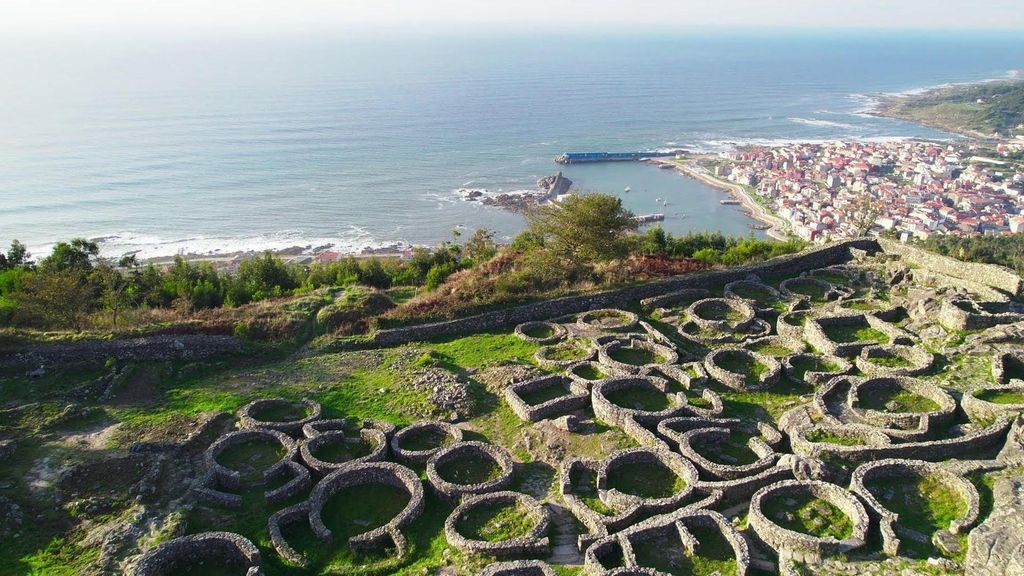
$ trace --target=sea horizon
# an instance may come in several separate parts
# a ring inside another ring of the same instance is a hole
[[[566,151],[722,150],[741,145],[845,140],[956,139],[956,135],[869,114],[874,98],[883,94],[910,94],[935,86],[1003,78],[1024,66],[1022,41],[999,34],[965,33],[961,36],[873,32],[829,38],[825,35],[695,36],[448,39],[261,44],[243,40],[187,47],[174,43],[111,55],[109,44],[68,53],[42,48],[29,58],[2,57],[0,68],[13,87],[0,101],[0,243],[19,238],[38,254],[45,254],[54,242],[75,237],[97,239],[105,256],[133,253],[145,258],[185,253],[210,254],[304,246],[350,252],[393,245],[432,245],[450,238],[453,229],[491,228],[504,241],[524,226],[519,215],[461,200],[458,190],[469,187],[494,193],[535,188],[536,179],[562,170],[581,190],[616,193],[636,213],[666,212],[665,229],[674,233],[707,230],[746,235],[752,220],[734,207],[718,204],[725,194],[669,171],[638,163],[560,167],[552,159]]]

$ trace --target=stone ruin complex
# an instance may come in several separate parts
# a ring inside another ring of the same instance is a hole
[[[1014,296],[976,275],[960,280],[941,266],[910,265],[898,256],[853,251],[847,263],[805,270],[787,279],[750,276],[715,287],[685,289],[640,300],[633,310],[600,309],[517,325],[515,335],[540,346],[535,359],[545,374],[505,386],[502,399],[524,428],[552,423],[568,434],[584,434],[591,421],[622,430],[634,443],[597,460],[569,455],[558,463],[553,486],[545,499],[515,489],[521,464],[506,447],[464,438],[464,428],[446,422],[421,422],[399,429],[381,421],[324,419],[317,403],[265,399],[240,409],[237,430],[220,437],[206,449],[206,473],[194,483],[193,497],[209,506],[239,507],[242,489],[263,489],[267,503],[304,498],[267,518],[272,551],[298,567],[306,562],[284,535],[284,526],[307,522],[323,545],[408,553],[404,530],[422,514],[427,493],[455,506],[442,527],[447,544],[461,552],[494,559],[482,574],[510,576],[551,575],[552,507],[567,509],[578,528],[571,545],[584,574],[599,576],[690,574],[699,567],[740,576],[755,570],[779,573],[850,573],[851,562],[864,564],[869,573],[898,573],[893,562],[909,551],[924,550],[935,570],[984,575],[1023,573],[1024,517],[1021,476],[998,479],[994,503],[984,504],[976,484],[977,474],[1024,467],[1024,311]],[[179,537],[148,551],[135,563],[135,576],[166,575],[185,564],[215,557],[260,575],[261,551],[240,535],[212,532]],[[320,516],[327,501],[348,487],[375,484],[390,485],[409,500],[388,523],[337,543]],[[957,511],[947,524],[927,533],[909,521],[902,491],[919,485],[941,491]],[[484,540],[464,532],[463,521],[480,509],[514,509],[531,526],[523,535],[503,540]],[[255,441],[277,443],[282,457],[259,474],[245,477],[217,461],[227,448]],[[936,365],[980,357],[983,368],[948,382],[932,378]],[[482,461],[494,472],[485,478],[453,477],[450,471],[468,467]],[[329,446],[363,445],[348,459],[327,459]],[[299,416],[285,420],[261,420],[261,414],[288,407]],[[759,404],[772,394],[786,395],[782,404]]]

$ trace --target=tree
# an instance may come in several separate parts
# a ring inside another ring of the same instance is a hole
[[[98,259],[99,249],[97,243],[80,238],[65,242],[59,242],[54,248],[51,254],[38,263],[41,271],[48,272],[78,272],[87,273],[93,270],[95,260]]]
[[[495,232],[485,229],[477,229],[473,234],[466,242],[463,249],[465,256],[471,260],[478,263],[486,260],[492,257],[496,252],[496,246],[494,240]]]
[[[853,216],[852,223],[858,237],[866,236],[874,226],[876,221],[882,213],[882,206],[872,196],[869,192],[865,190],[856,196],[852,202],[853,212]]]
[[[120,312],[130,304],[129,291],[130,281],[121,273],[108,264],[102,264],[94,271],[93,276],[97,278],[101,287],[101,301],[104,309],[111,313],[112,329],[117,332]]]
[[[571,194],[558,204],[545,204],[532,209],[526,213],[530,229],[544,240],[544,245],[558,255],[580,262],[594,262],[605,261],[625,256],[628,252],[627,234],[637,229],[638,225],[634,215],[623,207],[621,199],[608,194],[591,194],[585,195]]]
[[[9,250],[6,254],[0,253],[0,271],[21,267],[27,267],[30,263],[30,255],[27,250],[26,246],[16,239],[11,242]]]
[[[95,304],[94,293],[83,272],[78,271],[64,272],[42,271],[28,276],[23,280],[24,288],[17,296],[18,302],[23,312],[47,325],[72,328],[76,330],[81,330],[84,320]]]
[[[299,286],[287,265],[277,256],[270,251],[266,251],[261,256],[245,260],[239,265],[238,274],[238,279],[249,291],[254,301],[274,296],[279,296]]]
[[[664,230],[660,225],[647,230],[643,237],[641,244],[641,249],[643,254],[649,256],[663,256],[667,253],[668,239]]]

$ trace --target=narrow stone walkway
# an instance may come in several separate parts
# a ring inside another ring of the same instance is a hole
[[[556,502],[549,502],[548,505],[552,513],[552,535],[551,539],[552,553],[549,559],[549,563],[563,565],[582,565],[583,557],[577,548],[578,529],[575,518],[570,511],[561,504]]]

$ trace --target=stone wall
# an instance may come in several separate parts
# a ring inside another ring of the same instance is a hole
[[[622,307],[637,301],[684,289],[698,289],[746,279],[751,273],[768,277],[792,274],[845,262],[850,259],[850,248],[874,252],[880,250],[877,241],[870,239],[854,239],[806,250],[797,254],[782,256],[757,264],[690,274],[622,289],[584,295],[559,298],[494,311],[455,320],[399,328],[379,330],[372,338],[357,345],[362,347],[388,346],[440,337],[480,332],[597,309]]]
[[[260,551],[252,542],[238,534],[225,532],[207,532],[174,539],[150,550],[139,559],[132,572],[133,576],[171,576],[181,570],[189,568],[196,569],[207,561],[222,562],[235,565],[245,571],[246,576],[258,576],[262,575]]]
[[[449,545],[464,552],[491,556],[528,555],[537,555],[547,553],[549,549],[549,540],[546,535],[550,524],[550,513],[545,506],[526,494],[508,491],[477,495],[469,497],[453,510],[444,523],[444,534]],[[471,539],[458,531],[458,522],[473,508],[484,506],[503,506],[515,505],[525,509],[535,523],[527,535],[507,540],[489,541]]]
[[[978,491],[970,481],[929,462],[919,460],[899,459],[885,459],[858,466],[851,477],[850,490],[859,496],[868,504],[868,508],[878,520],[885,553],[891,555],[898,554],[900,541],[896,534],[899,515],[887,509],[866,486],[871,480],[885,478],[901,478],[911,482],[914,478],[933,477],[939,478],[943,484],[957,492],[966,505],[966,511],[962,516],[951,521],[946,529],[953,534],[959,534],[965,531],[977,521],[980,513],[980,499]]]
[[[852,494],[840,486],[821,481],[783,481],[761,489],[752,498],[749,511],[749,524],[759,539],[780,554],[801,561],[815,562],[842,552],[862,546],[865,542],[869,525],[869,516],[863,504]],[[841,510],[850,520],[853,525],[851,535],[842,541],[829,537],[817,537],[786,529],[765,516],[762,509],[764,502],[771,499],[809,495],[826,501]]]
[[[182,335],[165,335],[123,339],[85,341],[69,343],[48,343],[32,344],[17,352],[0,354],[0,368],[45,365],[102,362],[112,358],[122,362],[186,360],[197,360],[225,354],[241,353],[242,349],[240,341],[231,336],[196,334]]]
[[[1010,269],[996,265],[964,262],[948,257],[936,254],[902,243],[885,239],[878,239],[877,244],[884,252],[900,256],[903,261],[955,278],[978,283],[994,288],[1013,295],[1019,294],[1024,286],[1024,280]]]

